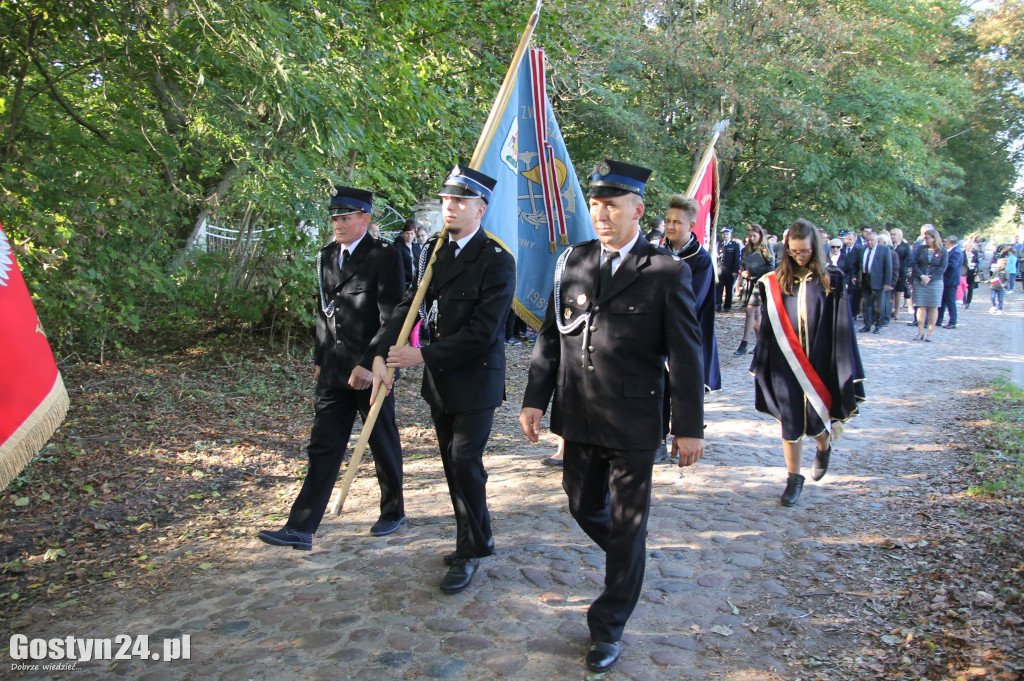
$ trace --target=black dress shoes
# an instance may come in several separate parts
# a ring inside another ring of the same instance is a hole
[[[312,549],[312,533],[304,532],[286,526],[279,530],[275,531],[265,530],[259,532],[257,536],[262,541],[268,544],[280,546],[289,546],[294,549],[308,551]]]
[[[370,534],[376,537],[390,535],[399,529],[399,527],[407,522],[407,518],[403,515],[402,517],[396,520],[390,520],[382,518],[378,519],[373,525],[370,530]]]
[[[829,445],[828,449],[824,451],[818,450],[815,457],[812,470],[812,480],[817,481],[821,479],[827,472],[832,451],[831,445]]]
[[[881,327],[876,325],[873,329],[872,333],[876,334],[880,334],[881,332]]]
[[[611,668],[619,658],[621,653],[621,646],[619,642],[594,642],[591,646],[586,656],[586,664],[589,669],[595,672],[604,672]]]
[[[800,496],[805,479],[803,475],[792,473],[788,473],[787,485],[785,490],[781,497],[781,505],[789,507],[794,506],[797,502]]]
[[[456,557],[451,561],[451,566],[440,586],[440,590],[447,594],[452,594],[457,593],[467,587],[470,583],[479,566],[479,558],[472,558]]]
[[[860,328],[859,331],[861,333],[866,333],[871,331],[871,327],[870,326],[865,324],[865,325]]]

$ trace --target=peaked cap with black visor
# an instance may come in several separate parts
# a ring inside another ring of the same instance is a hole
[[[368,191],[340,185],[335,185],[331,192],[331,199],[329,205],[329,213],[330,217],[347,215],[358,212],[372,212],[373,194]]]
[[[595,167],[590,177],[589,189],[587,194],[588,198],[608,198],[633,193],[643,197],[646,184],[653,170],[610,159],[603,159]]]
[[[444,197],[482,198],[485,203],[489,203],[494,187],[498,181],[478,171],[461,164],[456,164],[445,181],[438,195]]]

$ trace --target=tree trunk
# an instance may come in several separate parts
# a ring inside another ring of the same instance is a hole
[[[207,207],[201,211],[194,224],[194,228],[183,249],[172,263],[172,270],[180,269],[188,253],[192,249],[201,230],[210,216],[211,208],[219,204],[220,197],[224,195],[237,179],[247,168],[247,164],[237,165],[232,163],[227,169],[216,188],[205,200]]]

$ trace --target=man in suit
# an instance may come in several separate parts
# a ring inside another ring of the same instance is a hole
[[[416,237],[416,220],[407,220],[403,225],[401,232],[394,240],[394,245],[401,257],[404,275],[407,286],[412,287],[415,283],[415,274],[422,248]]]
[[[591,671],[607,671],[619,658],[621,633],[640,596],[645,568],[645,546],[654,456],[662,441],[662,402],[667,358],[671,385],[673,450],[681,466],[693,464],[703,455],[703,361],[689,265],[641,239],[639,222],[644,212],[643,192],[651,170],[607,159],[599,163],[591,177],[589,196],[590,212],[598,239],[573,246],[561,255],[551,299],[535,345],[519,422],[527,439],[536,443],[544,410],[552,403],[551,430],[564,438],[563,487],[568,495],[570,512],[581,527],[606,553],[605,589],[587,611],[592,644],[585,660]]]
[[[867,235],[870,233],[875,232],[870,224],[864,223],[860,230],[860,236],[855,240],[854,247],[863,248],[867,245]]]
[[[846,284],[848,297],[852,313],[855,319],[861,314],[861,294],[858,262],[859,264],[863,246],[858,246],[856,235],[853,231],[849,231],[843,236],[844,242],[843,257],[841,266]]]
[[[645,236],[648,242],[649,242],[656,246],[662,245],[666,235],[664,221],[661,217],[653,219],[650,230]]]
[[[865,332],[872,331],[876,334],[880,333],[884,315],[888,309],[888,296],[892,288],[892,259],[890,248],[878,243],[878,236],[873,231],[865,234],[866,243],[864,248],[855,250],[858,255],[856,259],[861,292],[864,324],[860,331]]]
[[[492,555],[494,547],[486,498],[487,474],[481,459],[492,427],[494,409],[505,399],[504,324],[513,299],[516,276],[514,258],[479,227],[496,181],[480,172],[457,164],[442,187],[442,215],[448,232],[443,242],[436,238],[427,242],[428,254],[437,250],[432,276],[423,300],[424,322],[429,325],[431,342],[422,348],[394,346],[417,290],[411,289],[386,324],[383,343],[379,346],[374,364],[374,392],[380,384],[392,388],[388,370],[424,365],[421,394],[430,406],[457,527],[456,550],[444,559],[450,567],[439,588],[446,593],[457,593],[469,585],[482,557]]]
[[[726,227],[722,232],[722,238],[718,245],[718,281],[715,292],[715,311],[731,311],[732,305],[733,286],[740,269],[740,256],[741,250],[740,245],[732,239],[733,231]]]
[[[958,245],[958,238],[954,235],[948,235],[944,241],[949,255],[946,269],[943,274],[943,287],[942,304],[938,311],[937,324],[943,328],[950,329],[956,328],[958,316],[957,303],[957,295],[965,259],[964,249]],[[948,311],[948,324],[943,325],[944,314]]]
[[[382,337],[382,319],[388,319],[406,289],[398,255],[393,247],[367,234],[373,198],[371,192],[337,185],[329,206],[335,241],[322,249],[317,258],[318,289],[314,379],[316,383],[315,417],[307,453],[310,461],[303,485],[292,506],[287,523],[280,531],[262,530],[257,536],[266,543],[304,550],[312,549],[312,537],[320,524],[343,460],[357,411],[364,420],[370,408],[371,366]],[[393,396],[389,395],[368,438],[381,491],[380,516],[369,532],[376,537],[393,533],[406,521],[402,489],[402,452],[395,417]]]

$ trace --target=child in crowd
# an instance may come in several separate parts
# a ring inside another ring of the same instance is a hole
[[[990,314],[1002,314],[1005,291],[1009,281],[1009,276],[1006,270],[1007,259],[1001,256],[993,266],[989,279],[990,289],[991,305]]]

